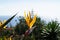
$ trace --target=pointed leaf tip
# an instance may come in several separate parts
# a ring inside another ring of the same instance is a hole
[[[16,16],[18,12],[10,18],[3,24],[2,24],[0,28],[2,28],[6,25]]]

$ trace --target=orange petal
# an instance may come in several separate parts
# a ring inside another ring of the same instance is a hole
[[[36,14],[30,24],[30,27],[31,29],[33,25],[36,21]]]

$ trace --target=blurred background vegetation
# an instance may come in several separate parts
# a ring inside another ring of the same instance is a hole
[[[10,27],[6,27],[6,29],[4,28],[3,27],[9,23],[17,14],[15,14],[15,15],[8,19],[0,28],[0,40],[60,40],[60,22],[59,24],[57,20],[48,22],[47,24],[45,21],[46,20],[43,20],[39,17],[37,15],[36,20],[36,21],[33,26],[33,27],[36,26],[36,28],[34,28],[34,29],[29,35],[25,36],[26,29],[27,31],[28,29],[28,25],[27,25],[25,20],[23,16],[19,16],[18,18],[19,22],[16,21],[18,20],[15,20],[16,24],[16,26],[12,26],[10,23]],[[34,17],[33,14],[32,17]]]

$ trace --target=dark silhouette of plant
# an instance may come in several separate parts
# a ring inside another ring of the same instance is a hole
[[[35,37],[35,40],[41,40],[42,38],[42,34],[41,36],[42,30],[42,28],[45,24],[45,22],[41,20],[40,16],[39,18],[38,16],[34,25],[37,26],[33,31],[34,32],[32,32]]]
[[[7,36],[9,36],[12,32],[8,30],[7,29],[7,28],[4,29],[3,27],[9,23],[17,14],[17,13],[10,18],[4,23],[0,26],[0,37]]]
[[[24,18],[22,17],[21,17],[17,20],[19,20],[19,24],[18,22],[15,28],[15,31],[17,35],[21,35],[24,34],[28,27],[27,26]]]
[[[10,18],[3,24],[1,25],[0,30],[2,28],[10,22],[17,14],[17,13]]]
[[[43,33],[44,37],[43,35],[44,40],[58,40],[57,35],[59,31],[60,27],[59,29],[59,23],[56,21],[51,21],[53,22],[49,22],[43,30]]]

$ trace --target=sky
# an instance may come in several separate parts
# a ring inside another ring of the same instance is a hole
[[[24,15],[24,11],[26,11],[28,14],[28,11],[32,11],[33,9],[34,14],[36,14],[40,17],[42,17],[47,19],[50,18],[48,19],[53,19],[60,20],[60,0],[0,0],[0,16],[9,16],[13,15],[18,12],[18,15],[16,16],[23,16]]]

